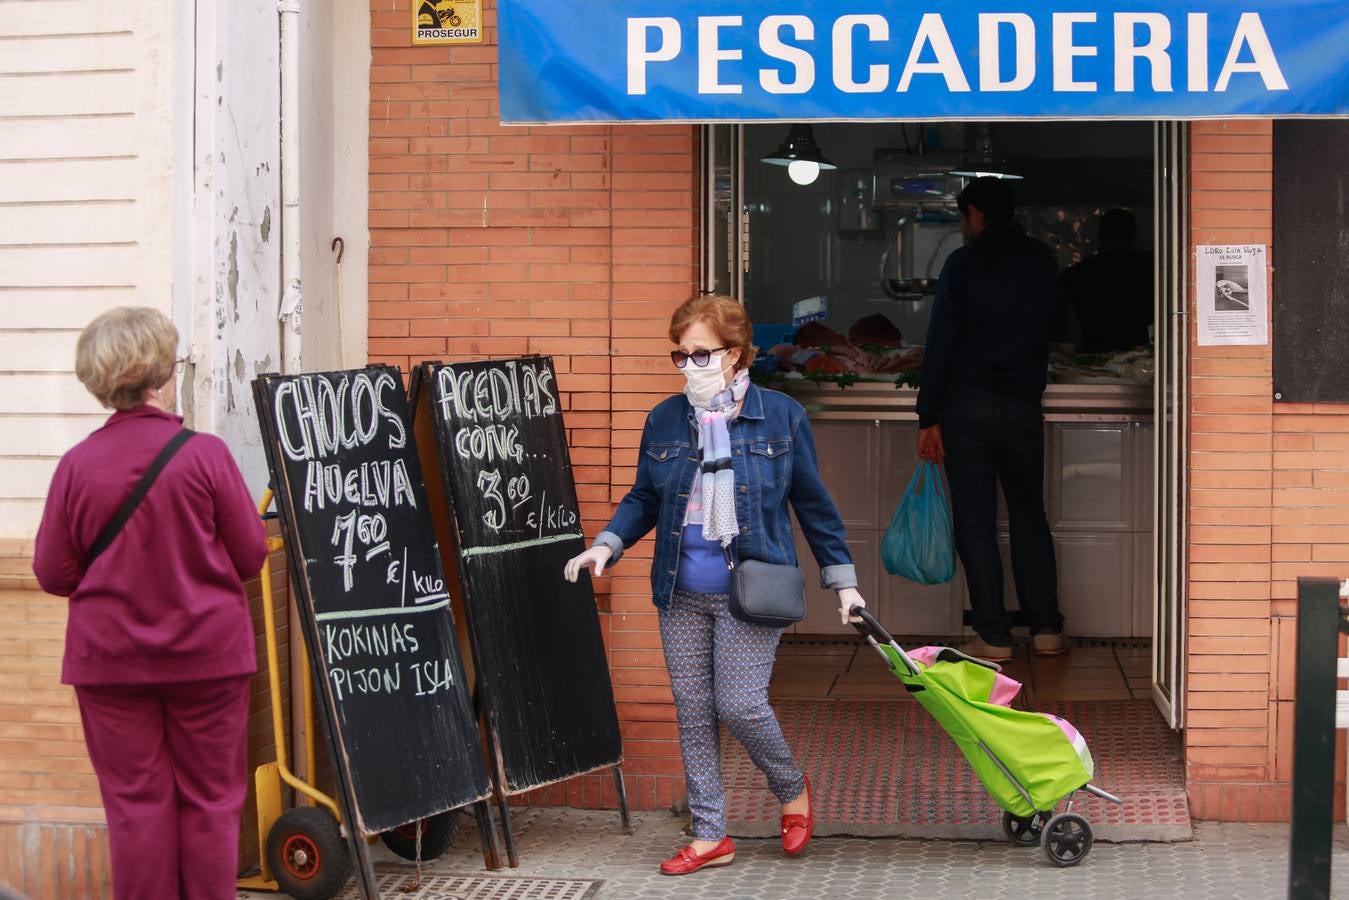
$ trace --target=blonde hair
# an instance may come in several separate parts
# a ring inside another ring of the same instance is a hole
[[[75,367],[77,377],[103,406],[119,410],[128,410],[143,405],[145,389],[163,386],[173,375],[179,333],[172,321],[160,311],[147,307],[118,307],[99,315],[82,332],[77,342]]]
[[[752,326],[743,304],[733,298],[722,295],[705,295],[691,298],[676,309],[671,319],[668,335],[671,342],[678,344],[688,327],[698,321],[706,322],[724,346],[737,348],[741,351],[735,367],[738,370],[749,368],[755,357],[755,349],[752,343]]]

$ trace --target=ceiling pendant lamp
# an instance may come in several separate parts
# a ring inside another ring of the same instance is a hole
[[[968,178],[991,177],[1009,180],[1021,180],[1023,176],[1013,173],[1006,160],[998,153],[993,137],[991,124],[984,123],[976,126],[975,137],[960,166],[952,170],[949,174]]]
[[[761,158],[761,162],[773,165],[785,166],[792,181],[800,185],[808,185],[817,180],[820,170],[833,170],[838,167],[826,157],[814,140],[812,126],[804,124],[797,124],[792,126],[787,136],[777,149]]]

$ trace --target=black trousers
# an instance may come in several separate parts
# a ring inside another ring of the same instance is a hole
[[[973,629],[988,643],[1003,647],[1011,645],[1011,620],[1004,606],[1004,578],[997,533],[997,490],[1000,483],[1009,517],[1012,568],[1019,605],[1032,634],[1062,631],[1063,619],[1058,606],[1056,559],[1043,501],[1044,459],[1044,428],[1039,401],[998,395],[986,390],[952,386],[943,408],[941,425],[951,497],[956,547],[966,574],[971,601]]]

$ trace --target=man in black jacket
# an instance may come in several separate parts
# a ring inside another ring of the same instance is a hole
[[[1063,272],[1061,280],[1065,299],[1079,326],[1077,350],[1084,353],[1108,353],[1146,346],[1149,342],[1149,328],[1153,323],[1154,287],[1154,270],[1152,254],[1136,247],[1137,226],[1135,216],[1126,209],[1112,209],[1103,214],[1099,226],[1100,252]]]
[[[1049,345],[1057,313],[1058,279],[1056,263],[1048,247],[1027,235],[1013,219],[1014,203],[1009,186],[998,178],[982,177],[971,182],[957,198],[966,245],[951,254],[941,274],[928,332],[918,400],[920,458],[945,463],[952,502],[956,548],[965,569],[971,601],[972,625],[980,638],[959,648],[970,655],[1001,662],[1012,657],[1011,620],[1004,606],[1003,572],[997,537],[997,488],[1001,484],[1009,518],[1013,575],[1019,603],[1039,655],[1058,655],[1067,649],[1058,603],[1055,552],[1043,504],[1044,438],[1041,398],[1045,387]]]

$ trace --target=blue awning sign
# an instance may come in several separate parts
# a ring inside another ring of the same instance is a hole
[[[502,121],[507,122],[735,121],[808,121],[1048,118],[1183,118],[1349,114],[1349,5],[1341,0],[1269,0],[1249,3],[1215,2],[1187,7],[1170,2],[1036,3],[1019,10],[966,0],[918,3],[810,0],[719,0],[715,9],[642,0],[599,0],[586,6],[533,0],[499,0]]]

